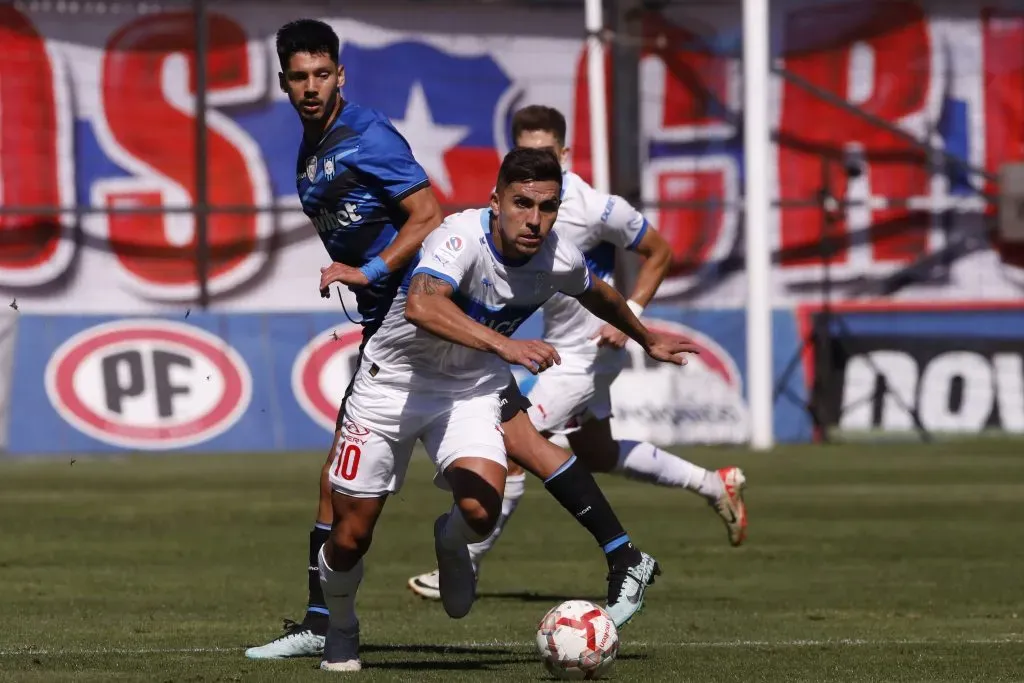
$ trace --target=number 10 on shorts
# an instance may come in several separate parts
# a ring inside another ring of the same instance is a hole
[[[361,453],[361,449],[357,444],[346,441],[339,443],[338,454],[335,458],[334,476],[339,477],[347,481],[351,481],[357,476]]]

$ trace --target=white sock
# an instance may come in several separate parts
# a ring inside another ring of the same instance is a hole
[[[501,515],[495,527],[487,538],[477,543],[473,543],[468,546],[475,570],[479,573],[479,565],[484,556],[490,551],[502,533],[508,520],[514,512],[525,490],[526,475],[525,473],[507,477],[506,482]]]
[[[339,629],[347,633],[359,632],[359,624],[355,609],[356,594],[364,573],[364,566],[362,557],[351,570],[345,572],[332,570],[327,563],[324,552],[324,545],[319,552],[318,559],[321,585],[328,610],[330,627]]]
[[[685,488],[695,492],[709,499],[716,499],[722,494],[723,486],[716,473],[705,469],[658,448],[651,443],[621,440],[617,442],[619,447],[619,457],[615,472],[631,478],[663,486]]]

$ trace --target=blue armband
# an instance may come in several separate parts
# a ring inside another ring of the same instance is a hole
[[[390,271],[387,265],[381,257],[377,256],[364,265],[360,270],[368,279],[370,284],[374,284],[390,275]]]

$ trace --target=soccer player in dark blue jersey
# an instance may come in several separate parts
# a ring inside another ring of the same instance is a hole
[[[301,119],[303,132],[296,163],[296,183],[303,211],[311,220],[333,263],[321,269],[320,290],[326,296],[332,283],[347,285],[354,292],[363,329],[363,344],[380,325],[425,238],[444,218],[425,171],[415,160],[408,144],[383,113],[344,100],[340,91],[345,79],[344,67],[338,63],[340,40],[330,26],[320,21],[305,19],[288,23],[277,32],[276,46],[281,66],[280,85]],[[327,472],[330,454],[321,475],[321,493],[316,523],[309,537],[308,576],[309,603],[302,624],[286,623],[286,634],[265,646],[250,649],[246,655],[257,659],[316,654],[321,650],[328,622],[317,565],[318,550],[329,537],[333,516]]]

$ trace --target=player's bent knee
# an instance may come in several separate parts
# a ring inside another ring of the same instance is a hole
[[[386,498],[381,497],[367,498],[359,498],[333,492],[332,497],[334,523],[332,527],[329,545],[328,561],[330,566],[340,571],[346,571],[354,566],[366,553],[371,545],[374,528]]]
[[[359,537],[349,533],[332,533],[329,543],[329,549],[326,553],[329,565],[339,571],[347,571],[355,566],[361,558],[365,555],[369,548],[371,537]]]
[[[500,463],[482,458],[466,458],[458,460],[446,469],[445,476],[452,490],[455,500],[467,523],[474,532],[485,538],[496,524],[501,512],[502,498],[504,494],[505,467]]]

